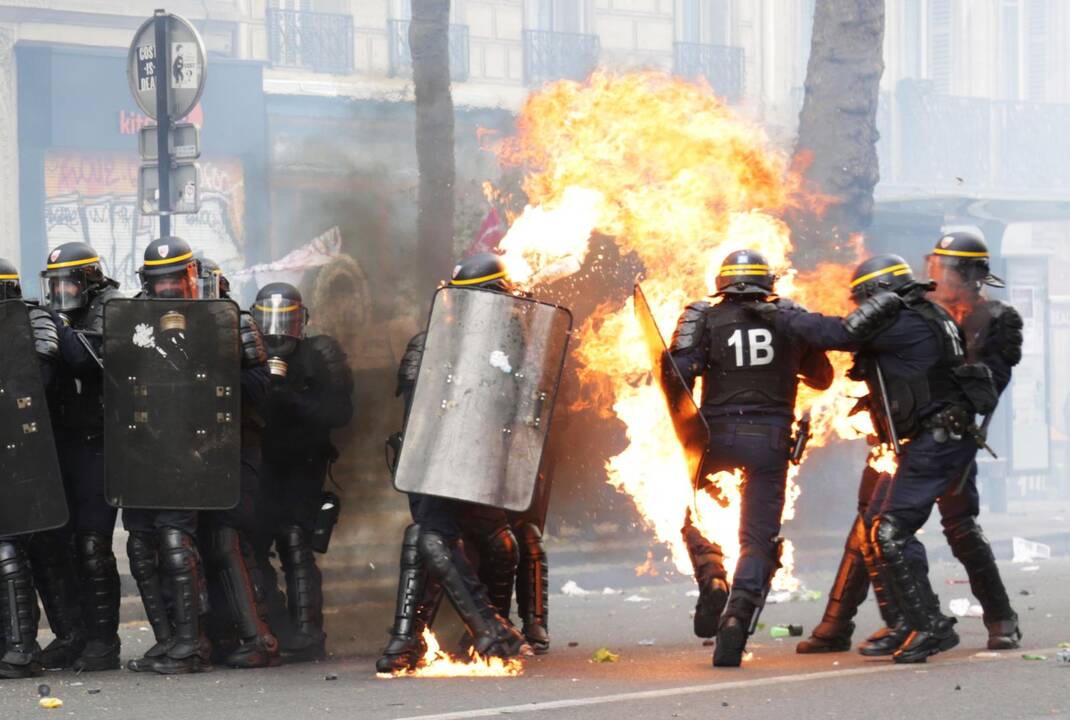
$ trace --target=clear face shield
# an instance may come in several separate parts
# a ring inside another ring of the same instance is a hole
[[[144,279],[146,290],[150,297],[165,299],[199,299],[203,297],[200,293],[201,287],[200,278],[195,263],[190,263],[181,271],[172,272],[164,275],[148,276]]]
[[[303,335],[303,330],[307,317],[307,309],[299,302],[279,294],[275,294],[254,303],[253,316],[261,331],[270,352],[274,354],[289,354]]]
[[[218,299],[222,297],[221,279],[222,275],[221,271],[215,270],[203,270],[200,274],[199,278],[200,292],[200,297],[206,299]]]
[[[66,312],[76,310],[86,306],[88,299],[88,289],[84,273],[63,272],[59,273],[44,271],[41,275],[41,288],[43,303],[51,309],[60,312]]]

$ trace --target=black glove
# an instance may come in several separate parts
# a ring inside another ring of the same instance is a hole
[[[903,298],[892,292],[883,292],[869,297],[859,303],[858,307],[843,320],[844,327],[853,340],[860,341],[866,341],[892,324],[904,306]]]
[[[248,368],[255,367],[263,364],[268,360],[262,334],[251,314],[242,311],[240,315],[240,335],[242,355],[242,368]]]

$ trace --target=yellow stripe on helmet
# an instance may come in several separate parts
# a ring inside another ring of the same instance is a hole
[[[862,283],[880,276],[887,274],[903,275],[911,272],[909,265],[902,263],[869,273],[850,282],[850,287],[853,288]]]
[[[4,274],[0,276],[0,281],[14,280],[18,280],[20,279],[18,274]]]
[[[743,275],[748,275],[761,276],[768,275],[768,269],[764,270],[723,270],[719,273],[721,277],[729,277]]]
[[[301,305],[293,305],[278,307],[264,306],[256,303],[253,308],[265,312],[292,312],[300,309]]]
[[[463,280],[451,280],[450,284],[456,286],[465,286],[474,285],[498,279],[504,278],[506,275],[506,271],[501,271],[496,273],[471,279]]]
[[[46,270],[54,270],[90,264],[95,263],[100,261],[99,255],[91,258],[79,260],[75,260],[57,263],[50,263],[46,265]]]
[[[769,270],[769,266],[765,264],[732,264],[730,265],[724,265],[720,268],[722,272],[730,270],[747,270],[754,269],[767,271]]]
[[[168,258],[157,260],[147,260],[143,262],[147,266],[158,266],[176,263],[192,259],[193,253],[192,251],[185,254],[172,258]]]
[[[933,250],[933,254],[957,257],[978,258],[986,258],[990,256],[987,251],[960,251],[937,248]]]

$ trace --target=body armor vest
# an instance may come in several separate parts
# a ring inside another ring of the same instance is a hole
[[[103,373],[94,365],[92,369],[77,376],[66,366],[61,365],[57,376],[53,414],[57,425],[68,429],[101,432],[103,424]],[[71,327],[75,330],[90,333],[89,344],[95,348],[99,357],[102,341],[99,336],[103,331],[104,304],[110,299],[122,295],[115,287],[108,285],[95,293],[90,302],[81,312],[71,316]]]

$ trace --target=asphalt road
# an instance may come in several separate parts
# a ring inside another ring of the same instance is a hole
[[[0,720],[53,716],[113,720],[157,718],[249,720],[320,717],[435,720],[513,715],[553,718],[773,718],[783,720],[822,718],[1070,718],[1070,665],[1055,661],[1058,643],[1070,641],[1070,558],[1041,561],[1033,572],[1007,562],[1002,568],[1025,630],[1024,650],[993,655],[984,651],[985,634],[979,619],[960,620],[961,646],[920,666],[895,666],[889,662],[866,660],[854,653],[801,657],[794,653],[795,638],[771,639],[768,628],[777,623],[803,624],[808,632],[819,618],[823,602],[794,602],[769,606],[762,619],[767,627],[752,638],[753,655],[741,670],[711,668],[711,649],[690,635],[690,585],[678,579],[654,578],[648,586],[627,588],[621,594],[596,594],[580,597],[555,594],[551,601],[554,650],[548,656],[526,659],[522,677],[501,679],[378,679],[370,655],[332,658],[326,662],[254,671],[217,670],[204,675],[168,678],[137,676],[125,671],[93,674],[49,673],[41,680],[0,682]],[[963,573],[956,565],[936,563],[932,575],[943,602],[968,595]],[[123,629],[125,654],[133,656],[150,641],[142,623],[131,623]],[[38,683],[46,681],[65,706],[51,711],[38,708]],[[876,628],[877,613],[871,601],[861,614],[859,635]],[[592,653],[603,646],[620,655],[616,663],[593,663]],[[810,587],[826,589],[830,573],[804,577]],[[382,625],[366,620],[355,632],[378,634]],[[584,584],[583,574],[554,576],[555,591],[569,578]],[[1045,660],[1022,659],[1028,651],[1048,656]],[[455,629],[443,629],[443,637],[455,636]]]

